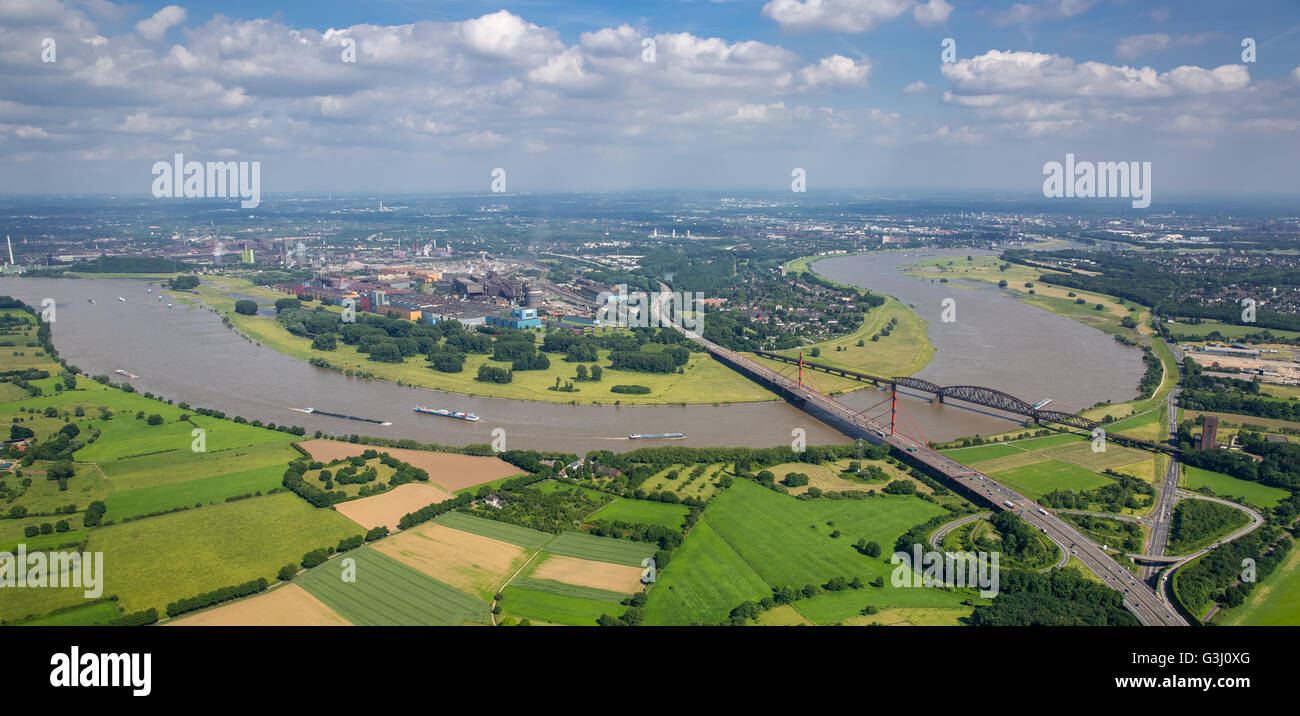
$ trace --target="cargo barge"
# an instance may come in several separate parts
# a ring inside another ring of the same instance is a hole
[[[305,413],[351,420],[385,426],[391,425],[391,422],[387,420],[374,419],[331,412],[310,408],[302,409],[294,409]]]
[[[443,409],[433,409],[422,406],[417,406],[412,410],[415,412],[453,418],[468,421],[479,421],[480,417],[472,413],[460,411],[454,411]]]

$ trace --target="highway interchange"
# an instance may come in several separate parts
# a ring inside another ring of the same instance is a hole
[[[1141,624],[1149,626],[1187,626],[1188,622],[1163,598],[1076,528],[1007,486],[933,451],[929,446],[902,435],[889,433],[889,427],[858,414],[832,398],[812,390],[736,352],[709,341],[699,334],[669,320],[661,302],[658,312],[660,319],[703,347],[712,355],[723,362],[781,388],[794,399],[795,404],[805,410],[813,407],[859,429],[865,438],[877,444],[885,443],[944,474],[973,493],[981,494],[998,509],[1014,509],[1024,519],[1099,577],[1106,585],[1122,593],[1124,605],[1133,613]]]

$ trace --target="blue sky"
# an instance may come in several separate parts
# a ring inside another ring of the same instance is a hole
[[[1104,0],[1027,0],[1018,3],[951,0],[742,0],[731,2],[460,1],[137,3],[122,6],[102,0],[0,0],[0,192],[146,192],[151,164],[180,152],[188,159],[262,161],[263,191],[486,191],[491,168],[506,168],[511,192],[657,188],[780,189],[795,167],[806,169],[809,187],[880,191],[984,189],[1031,195],[1042,185],[1041,165],[1070,153],[1091,160],[1152,161],[1156,197],[1183,193],[1294,194],[1300,175],[1293,158],[1300,155],[1300,7],[1294,2],[1147,2]],[[953,37],[957,62],[941,64],[939,42]],[[56,61],[41,62],[41,40],[57,41]],[[1256,40],[1256,62],[1243,62],[1241,39]],[[341,62],[341,42],[356,42],[357,62]],[[646,37],[657,41],[655,62],[642,62]]]

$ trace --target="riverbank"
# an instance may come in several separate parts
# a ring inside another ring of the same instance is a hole
[[[895,297],[881,293],[887,302],[868,313],[862,325],[853,333],[818,343],[775,352],[794,358],[803,352],[805,359],[837,367],[889,377],[914,375],[926,367],[934,357],[935,349],[928,337],[928,323]],[[846,289],[859,290],[864,288],[832,279],[817,272],[812,264],[823,259],[896,252],[861,251],[853,253],[797,257],[785,264],[787,275],[802,272],[813,272],[823,281]],[[827,394],[837,394],[859,390],[869,385],[862,382],[818,372],[812,382]],[[780,371],[789,368],[785,363],[749,356],[770,368]],[[888,335],[879,335],[888,326]],[[813,357],[814,348],[820,355]]]
[[[927,336],[927,323],[906,306],[892,297],[887,297],[886,303],[869,312],[861,327],[851,334],[803,347],[775,352],[791,357],[798,357],[801,352],[806,360],[886,377],[909,376],[921,371],[933,358],[935,351]],[[874,386],[858,381],[824,373],[811,374],[810,383],[828,394],[848,392]],[[788,364],[751,355],[755,360],[776,371],[789,370]],[[889,326],[888,336],[880,333]]]
[[[660,374],[620,371],[608,367],[608,351],[599,351],[604,377],[600,382],[575,381],[575,365],[553,355],[550,369],[516,372],[511,384],[485,384],[474,379],[480,365],[501,366],[486,355],[468,355],[462,373],[442,373],[429,368],[421,355],[395,363],[374,362],[351,346],[340,342],[334,352],[312,349],[312,340],[289,333],[274,317],[257,315],[247,316],[234,312],[235,302],[241,298],[253,299],[266,308],[286,295],[234,277],[206,277],[194,293],[175,292],[178,301],[192,300],[222,315],[236,331],[263,346],[304,362],[314,359],[327,361],[333,370],[396,383],[468,395],[578,405],[678,405],[749,403],[779,400],[770,392],[701,353],[693,353],[682,374]],[[643,385],[651,391],[642,395],[611,393],[609,387],[621,384]],[[574,383],[575,392],[551,390],[557,380]],[[339,307],[326,307],[339,312]]]

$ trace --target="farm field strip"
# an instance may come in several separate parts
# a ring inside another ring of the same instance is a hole
[[[478,517],[457,511],[452,511],[435,518],[433,521],[444,526],[513,544],[531,550],[538,550],[555,536],[554,535],[518,525]]]
[[[335,558],[309,571],[296,580],[297,584],[347,620],[359,626],[406,626],[429,625],[453,626],[468,622],[489,622],[487,604],[438,580],[370,548],[362,548],[346,554],[356,560],[357,577],[355,582],[344,582],[341,578],[341,559]]]
[[[657,546],[651,543],[637,542],[612,538],[601,537],[566,531],[543,547],[544,551],[552,554],[609,563],[640,567],[643,559],[652,556],[657,550]]]
[[[616,500],[593,513],[589,518],[664,526],[673,529],[681,529],[689,508],[678,505],[626,498],[617,498]]]
[[[500,585],[523,566],[532,552],[516,545],[448,527],[434,521],[406,530],[374,543],[371,548],[451,586],[474,594],[485,600],[490,600]]]

